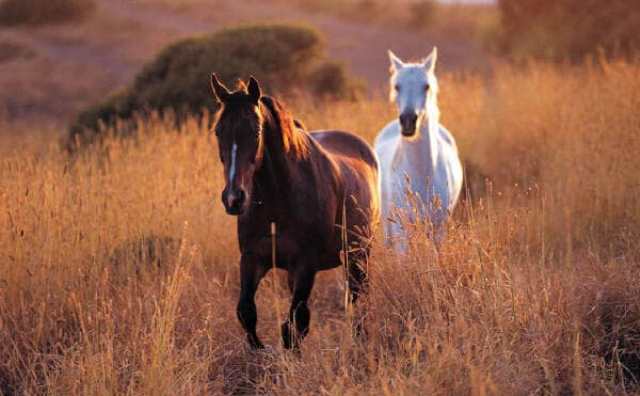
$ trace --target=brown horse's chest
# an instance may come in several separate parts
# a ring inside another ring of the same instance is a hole
[[[339,264],[334,263],[332,258],[339,257],[339,235],[332,223],[326,222],[299,223],[285,220],[275,223],[275,238],[271,234],[270,222],[264,222],[258,227],[254,222],[254,228],[247,228],[239,227],[240,247],[243,254],[250,253],[262,258],[262,261],[270,264],[273,257],[274,247],[277,267],[282,268],[288,268],[299,257],[311,254],[318,257],[319,261],[323,261],[321,269],[332,268]]]
[[[349,166],[327,156],[318,148],[316,160],[299,163],[289,167],[285,177],[274,177],[275,171],[259,175],[255,197],[256,203],[244,217],[240,219],[239,228],[240,247],[243,254],[247,253],[257,255],[263,263],[271,265],[275,247],[276,263],[278,267],[287,269],[297,265],[303,265],[307,261],[317,270],[329,269],[340,265],[340,253],[342,245],[341,219],[342,210],[346,210],[349,223],[361,225],[362,221],[356,213],[352,213],[353,205],[344,205],[344,186],[345,180],[355,185],[352,189],[358,190],[360,174],[350,169],[342,170],[342,165]],[[276,234],[274,239],[271,235],[271,222],[276,224]],[[356,196],[368,208],[366,197]],[[278,169],[276,160],[273,169]]]
[[[299,249],[299,245],[296,240],[287,235],[280,235],[276,234],[275,238],[270,235],[266,235],[259,237],[253,239],[247,248],[251,252],[265,259],[272,259],[275,250],[275,257],[279,267],[286,267],[289,260],[296,256]]]

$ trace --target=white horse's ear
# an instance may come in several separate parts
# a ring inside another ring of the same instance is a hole
[[[390,70],[392,73],[404,67],[404,62],[398,57],[390,50],[388,50],[388,54],[391,66],[390,65]]]
[[[437,47],[434,46],[429,56],[423,60],[422,64],[428,72],[433,72],[435,71],[436,61],[437,63],[438,52]]]

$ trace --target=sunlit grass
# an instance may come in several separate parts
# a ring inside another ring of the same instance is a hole
[[[2,393],[97,394],[191,394],[244,392],[274,394],[549,394],[638,392],[640,329],[640,248],[640,187],[636,170],[640,169],[640,67],[624,63],[613,63],[591,68],[560,68],[535,64],[525,71],[499,66],[490,84],[473,77],[441,77],[442,119],[457,138],[465,162],[491,178],[485,193],[462,205],[439,256],[422,236],[415,237],[411,254],[399,258],[378,243],[370,260],[371,291],[354,312],[365,320],[366,338],[354,338],[343,305],[343,271],[323,272],[313,292],[311,332],[303,344],[301,358],[281,351],[277,317],[288,305],[287,289],[269,275],[258,292],[259,332],[273,349],[259,353],[248,352],[234,313],[239,284],[234,220],[225,215],[218,198],[223,185],[214,142],[205,123],[190,120],[177,132],[171,122],[154,119],[142,123],[134,140],[108,139],[103,147],[90,148],[70,162],[50,138],[29,141],[19,150],[6,150],[0,162],[0,386]],[[296,115],[312,128],[337,128],[355,131],[370,141],[396,111],[382,98],[353,102],[321,102],[285,97]]]

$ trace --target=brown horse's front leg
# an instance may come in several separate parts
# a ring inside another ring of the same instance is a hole
[[[284,346],[287,350],[293,348],[297,349],[301,340],[308,334],[310,318],[310,311],[308,307],[308,301],[313,287],[316,270],[308,267],[299,267],[301,268],[289,269],[289,275],[290,285],[292,285],[293,296],[288,319],[282,324],[282,334]]]
[[[369,254],[369,249],[368,248],[353,252],[348,254],[348,284],[351,297],[351,303],[355,305],[359,297],[368,291],[369,280],[368,275],[366,270],[367,266],[367,261]],[[366,315],[355,319],[353,329],[356,336],[366,336],[365,329],[363,321]]]
[[[255,301],[255,295],[260,281],[268,271],[269,267],[263,265],[255,256],[247,254],[243,254],[241,258],[240,267],[241,288],[239,301],[237,307],[237,316],[247,335],[247,339],[250,346],[255,349],[263,348],[264,347],[257,335],[256,331],[257,319],[257,311]]]
[[[367,293],[368,287],[368,275],[366,271],[367,261],[369,254],[369,248],[354,252],[348,254],[348,284],[351,297],[351,301],[354,305],[361,294]]]

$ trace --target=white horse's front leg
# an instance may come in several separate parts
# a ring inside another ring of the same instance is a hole
[[[403,255],[408,252],[408,236],[406,231],[401,223],[396,218],[394,222],[389,222],[390,227],[390,231],[389,240],[395,251],[399,254]]]
[[[427,227],[426,231],[429,238],[434,242],[435,248],[439,251],[442,244],[446,238],[447,232],[447,224],[449,216],[449,211],[445,208],[442,207],[442,197],[434,196],[427,210]]]
[[[438,251],[439,252],[442,245],[446,237],[447,233],[446,227],[446,223],[444,223],[434,228],[434,235],[433,239],[435,246]]]

